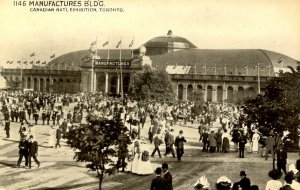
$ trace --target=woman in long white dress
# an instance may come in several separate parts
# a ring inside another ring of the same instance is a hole
[[[258,152],[259,144],[260,135],[258,134],[257,130],[255,130],[253,135],[252,138],[252,151],[253,153],[257,153]]]
[[[133,151],[134,159],[133,158],[131,169],[132,173],[140,175],[146,175],[153,174],[154,169],[149,159],[149,150],[147,150],[143,144],[139,141],[137,139],[134,143]]]

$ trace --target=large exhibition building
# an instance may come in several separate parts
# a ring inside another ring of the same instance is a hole
[[[205,101],[235,103],[240,102],[247,97],[257,94],[264,90],[265,83],[272,77],[277,77],[279,72],[284,72],[289,71],[288,66],[295,67],[300,63],[298,61],[287,56],[273,51],[258,49],[198,49],[195,45],[185,38],[173,35],[172,31],[168,31],[167,35],[156,37],[143,44],[137,49],[97,49],[95,54],[92,56],[90,50],[84,50],[72,52],[62,55],[53,59],[45,66],[41,67],[35,65],[29,69],[7,68],[4,67],[1,71],[1,75],[8,81],[22,80],[22,88],[32,89],[47,92],[51,91],[58,92],[90,92],[101,91],[105,93],[113,93],[118,94],[122,92],[127,94],[131,75],[142,69],[143,65],[147,64],[153,67],[160,67],[165,69],[170,75],[174,84],[174,89],[178,100],[189,100],[194,91],[200,91]]]

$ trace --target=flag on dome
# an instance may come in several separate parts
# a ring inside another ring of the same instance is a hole
[[[33,64],[33,61],[31,61],[30,64]]]
[[[8,63],[10,63],[10,61],[5,62]]]
[[[55,56],[55,54],[54,54],[50,56],[50,59],[53,59]]]
[[[96,46],[97,42],[95,41],[94,40],[91,44],[89,51],[92,53],[95,53],[97,48]]]
[[[42,64],[46,64],[46,61],[45,61],[43,62],[42,63]]]
[[[120,48],[119,47],[121,44],[121,39],[116,46],[116,48]]]
[[[40,61],[36,61],[36,64],[40,64]]]
[[[17,63],[21,63],[21,61],[17,61]]]
[[[134,43],[134,39],[132,39],[131,44],[130,42],[129,47],[132,47]]]
[[[105,41],[107,42],[103,43],[103,47],[104,47],[109,44],[109,41]]]
[[[35,56],[35,52],[34,51],[31,55],[30,53],[30,57],[31,57]]]
[[[95,41],[94,40],[91,44],[91,46],[96,45],[98,43]]]
[[[25,64],[27,64],[27,61],[22,62]]]

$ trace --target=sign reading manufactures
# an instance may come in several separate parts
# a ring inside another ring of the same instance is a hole
[[[101,60],[94,60],[95,62],[94,61],[94,66],[122,66],[120,65],[127,67],[131,66],[131,61],[121,61],[121,62],[118,60],[119,61],[115,60],[117,61],[107,60],[103,60],[99,59]]]

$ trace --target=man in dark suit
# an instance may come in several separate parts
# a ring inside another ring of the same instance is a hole
[[[184,142],[187,142],[182,134],[183,134],[183,131],[181,130],[180,129],[179,134],[176,138],[175,141],[175,145],[177,152],[177,157],[178,161],[180,161],[182,156],[184,153]]]
[[[56,131],[56,139],[57,141],[55,147],[56,149],[58,145],[61,149],[60,141],[62,137],[63,133],[62,128],[60,125],[59,127]]]
[[[22,161],[23,157],[25,157],[25,166],[28,166],[28,142],[24,136],[20,141],[19,144],[19,158],[17,163],[17,167],[19,168]]]
[[[40,163],[37,158],[38,152],[38,145],[37,141],[35,141],[34,142],[33,137],[31,134],[28,141],[28,153],[29,151],[28,157],[29,165],[29,169],[31,169],[31,157],[33,158],[36,163],[37,163],[38,167],[40,166]]]
[[[171,152],[173,157],[175,157],[175,152],[173,148],[174,142],[175,142],[173,134],[172,135],[173,130],[172,128],[170,132],[167,133],[169,134],[165,136],[165,140],[166,148],[165,156],[166,156]]]
[[[244,155],[245,145],[247,142],[246,136],[242,133],[244,132],[241,132],[241,135],[239,141],[239,158],[244,158]]]
[[[155,134],[154,141],[153,140],[155,148],[154,149],[151,155],[151,157],[154,157],[155,152],[158,151],[158,154],[161,159],[161,156],[159,147],[161,143],[161,139],[159,138],[158,134]]]
[[[45,124],[46,116],[45,110],[43,110],[42,115],[43,126]]]
[[[10,122],[11,121],[7,120],[5,122],[5,128],[4,128],[6,132],[7,138],[10,138]]]
[[[164,185],[164,179],[161,177],[162,169],[158,167],[159,168],[156,168],[155,172],[156,176],[157,177],[152,180],[150,190],[165,190]]]
[[[245,171],[241,171],[240,174],[241,180],[238,182],[234,183],[232,190],[237,190],[241,189],[242,190],[250,190],[251,183],[249,178],[246,177],[246,175]]]
[[[277,168],[280,172],[282,169],[285,174],[288,172],[286,172],[287,156],[287,152],[282,144],[279,145],[279,150],[277,152]]]
[[[163,163],[162,165],[162,169],[164,174],[163,180],[164,178],[164,190],[173,190],[172,181],[172,176],[170,172],[168,170],[168,165],[167,163]]]

